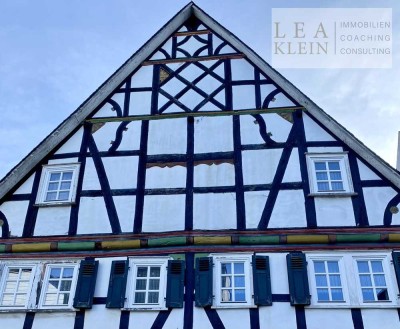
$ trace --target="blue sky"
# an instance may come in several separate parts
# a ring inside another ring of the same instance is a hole
[[[25,156],[63,120],[70,114],[134,52],[188,2],[180,1],[78,0],[1,0],[0,5],[0,175],[2,177]],[[385,160],[394,166],[396,157],[400,96],[400,61],[398,37],[400,12],[398,0],[370,1],[366,0],[340,1],[289,0],[281,1],[200,0],[195,3],[246,43],[269,63],[271,58],[271,9],[284,7],[293,8],[302,7],[319,8],[323,2],[323,7],[363,7],[367,8],[384,7],[393,8],[393,67],[389,69],[284,69],[278,70],[315,102]]]

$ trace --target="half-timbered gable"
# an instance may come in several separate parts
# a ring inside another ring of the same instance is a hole
[[[312,102],[238,39],[192,3],[185,7],[119,69],[85,102],[0,182],[0,217],[1,223],[0,256],[0,322],[12,327],[39,328],[62,324],[64,328],[222,328],[294,328],[318,328],[323,317],[327,328],[334,328],[339,317],[343,328],[361,328],[366,321],[376,325],[375,312],[385,316],[388,328],[397,323],[398,291],[395,275],[399,273],[398,254],[390,255],[400,240],[398,211],[400,175]]]

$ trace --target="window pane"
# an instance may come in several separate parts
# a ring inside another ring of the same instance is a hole
[[[48,287],[47,288],[47,292],[52,293],[57,293],[58,291],[58,287],[59,281],[49,281]]]
[[[4,292],[7,293],[14,293],[17,287],[17,282],[15,281],[7,281],[5,287]]]
[[[145,292],[136,292],[135,294],[134,303],[145,303]]]
[[[332,188],[332,190],[337,191],[344,190],[343,185],[343,183],[341,182],[331,182]]]
[[[376,273],[378,272],[383,273],[383,271],[382,262],[380,261],[371,261],[371,265],[372,271]]]
[[[60,287],[60,291],[70,291],[71,289],[72,281],[68,280],[62,280],[61,283]]]
[[[69,190],[71,185],[71,183],[69,182],[62,182],[61,185],[60,190]]]
[[[329,183],[327,182],[319,182],[317,183],[318,191],[329,191]]]
[[[373,301],[375,300],[373,290],[372,288],[368,289],[364,288],[362,290],[363,300],[366,301]]]
[[[46,201],[52,201],[56,200],[57,193],[55,192],[50,192],[46,194],[45,202]]]
[[[236,276],[234,277],[235,287],[245,287],[245,277],[243,276]]]
[[[159,281],[161,280],[157,279],[150,279],[149,282],[149,290],[158,290],[159,288]]]
[[[59,195],[58,199],[59,201],[63,201],[68,200],[69,196],[69,191],[65,192],[60,192]]]
[[[227,290],[229,289],[223,289],[222,292],[222,302],[227,302],[232,301],[231,296],[232,298],[231,289]]]
[[[329,296],[328,289],[323,289],[319,288],[317,289],[318,301],[329,301]]]
[[[48,191],[53,191],[58,189],[58,183],[49,183],[48,187]]]
[[[25,305],[27,294],[17,294],[15,297],[15,304],[16,306],[20,306]]]
[[[388,293],[386,288],[382,288],[380,289],[376,289],[377,299],[377,300],[382,301],[389,300],[389,298]]]
[[[374,276],[373,274],[375,286],[386,287],[385,276],[382,274],[375,274]]]
[[[138,267],[137,272],[137,277],[147,277],[147,267]]]
[[[59,293],[58,300],[58,305],[68,305],[69,299],[69,293],[61,293],[60,295]]]
[[[231,268],[231,264],[229,263],[221,263],[221,273],[224,274],[230,274],[232,273]]]
[[[368,261],[357,261],[357,264],[359,273],[367,273],[369,272]]]
[[[331,285],[333,287],[340,287],[341,285],[340,275],[329,275],[330,286]]]
[[[332,290],[331,288],[332,300],[333,301],[342,301],[344,300],[343,296],[342,289],[337,288],[333,288]]]
[[[331,273],[339,273],[339,269],[338,262],[336,261],[327,261],[328,272]]]
[[[65,278],[72,278],[73,276],[74,269],[72,268],[64,268],[63,274],[62,277]]]
[[[368,287],[372,286],[372,283],[370,275],[360,275],[360,283],[362,287]]]
[[[61,173],[51,173],[50,176],[50,181],[59,181],[61,176]]]
[[[222,280],[222,287],[230,287],[232,286],[231,277],[227,276],[225,276],[221,278]]]
[[[71,171],[67,172],[64,172],[62,175],[62,180],[72,180],[72,176],[73,172]]]
[[[7,280],[17,280],[19,275],[19,269],[16,269],[12,268],[10,269],[9,270]]]
[[[238,302],[244,302],[245,300],[245,290],[243,289],[237,289],[239,290],[235,290],[235,301]]]
[[[160,277],[160,267],[151,267],[150,270],[150,277]]]
[[[328,177],[327,172],[316,172],[316,177],[318,181],[324,181],[328,180]]]
[[[14,295],[12,294],[3,294],[2,301],[1,300],[1,305],[7,306],[15,304],[14,303]]]
[[[237,274],[244,274],[244,263],[234,263],[234,273]]]
[[[315,168],[317,170],[326,170],[326,163],[324,162],[314,162]]]
[[[329,175],[331,180],[339,180],[341,181],[342,179],[340,170],[339,172],[334,171],[336,172],[330,172],[330,174]]]
[[[325,275],[316,275],[316,286],[319,287],[326,287],[327,285],[327,279]]]
[[[329,160],[328,165],[329,170],[340,170],[340,168],[339,161],[330,161]]]
[[[148,295],[148,303],[152,303],[153,304],[158,303],[158,301],[159,293],[157,292],[149,292]]]
[[[50,278],[60,278],[61,270],[61,268],[52,268],[50,274]]]
[[[325,265],[323,261],[314,261],[314,269],[315,273],[325,273]]]
[[[136,282],[136,290],[146,290],[146,284],[147,280],[145,279],[137,279]]]
[[[24,268],[26,269],[22,269],[20,277],[20,280],[30,280],[31,273],[32,269],[28,269]]]

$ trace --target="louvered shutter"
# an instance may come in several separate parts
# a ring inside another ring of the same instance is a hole
[[[78,278],[73,306],[76,308],[91,308],[93,303],[93,298],[96,280],[98,268],[98,262],[91,258],[81,261]]]
[[[123,308],[125,301],[125,296],[129,263],[127,260],[119,260],[117,261],[113,261],[112,263],[108,289],[106,305],[107,308]]]
[[[166,305],[166,307],[177,308],[183,308],[184,288],[184,276],[185,270],[184,261],[180,260],[168,260],[167,282]]]
[[[392,254],[393,263],[395,271],[397,281],[399,289],[400,289],[400,252],[397,252],[393,251]]]
[[[213,282],[212,284],[213,279],[212,268],[213,267],[212,258],[206,257],[196,258],[196,269],[195,273],[196,277],[195,284],[195,302],[196,306],[200,307],[211,306],[213,297]]]
[[[268,306],[272,305],[271,280],[270,275],[269,256],[259,256],[253,255],[252,259],[253,273],[254,300],[254,304],[258,305]]]
[[[287,262],[288,276],[290,296],[290,301],[291,305],[310,305],[311,300],[309,290],[309,286],[307,272],[307,266],[306,259],[304,254],[300,252],[294,252],[287,255]]]

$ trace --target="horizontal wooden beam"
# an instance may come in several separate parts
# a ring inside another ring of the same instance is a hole
[[[212,31],[206,29],[204,30],[192,31],[188,31],[178,32],[173,35],[178,37],[180,36],[184,36],[199,35],[210,34],[211,32]]]
[[[241,53],[234,53],[230,54],[216,55],[211,56],[191,57],[177,58],[171,59],[153,60],[145,61],[142,65],[144,66],[160,64],[180,63],[189,62],[209,61],[211,60],[232,59],[240,59],[245,58],[245,55]]]
[[[110,238],[105,237],[101,239],[86,239],[71,241],[58,237],[58,241],[50,241],[44,242],[45,238],[41,238],[39,242],[28,242],[16,243],[12,240],[4,239],[4,243],[0,243],[0,254],[15,253],[19,254],[24,253],[72,252],[93,251],[124,250],[171,247],[190,246],[210,246],[223,245],[228,246],[232,245],[239,246],[280,246],[284,245],[297,246],[314,246],[318,248],[325,246],[341,245],[345,248],[351,245],[366,244],[395,244],[400,242],[400,233],[381,232],[359,233],[326,233],[290,234],[292,233],[281,234],[273,232],[267,234],[264,232],[245,232],[248,234],[217,234],[193,233],[187,234],[182,234],[178,236],[162,236],[143,237],[139,235],[128,237],[123,236]]]
[[[289,113],[293,112],[297,110],[305,110],[305,107],[292,106],[294,107],[281,107],[265,109],[249,109],[226,111],[213,111],[191,112],[181,112],[167,113],[159,115],[137,115],[121,117],[107,117],[93,118],[85,121],[92,123],[109,122],[136,121],[145,120],[151,120],[172,119],[176,118],[197,117],[227,116],[238,115],[267,114],[265,113]]]

